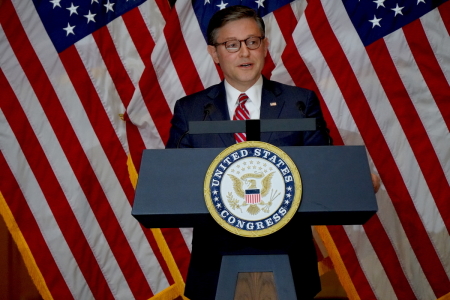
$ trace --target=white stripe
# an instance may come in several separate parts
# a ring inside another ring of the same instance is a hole
[[[295,15],[297,20],[301,20],[300,19],[303,15],[306,8],[308,4],[306,0],[298,0],[291,2],[291,8]]]
[[[442,115],[434,100],[432,95],[415,61],[405,36],[402,30],[398,30],[384,38],[387,47],[393,60],[402,81],[418,114],[430,140],[446,176],[448,182],[450,182],[450,134]]]
[[[177,1],[175,6],[181,26],[182,33],[187,46],[196,69],[204,87],[206,88],[212,85],[220,82],[220,78],[214,63],[207,50],[207,43],[201,31],[197,18],[193,9],[191,1]]]
[[[66,158],[64,153],[36,96],[22,69],[7,41],[3,39],[0,44],[0,50],[3,54],[0,58],[0,63],[6,77],[20,102],[37,138],[41,145],[60,185],[90,246],[114,294],[121,295],[119,292],[128,297],[133,295],[125,293],[129,288],[113,254],[106,241],[87,200],[69,163]],[[107,260],[111,267],[118,269],[117,273],[107,273],[100,263],[99,258]],[[56,248],[60,245],[50,242],[48,244],[50,249]],[[64,260],[69,253],[66,252],[64,256],[55,257],[55,260]],[[0,37],[5,36],[2,28],[0,26]],[[78,283],[68,281],[68,285],[75,285]],[[119,284],[110,285],[110,282],[118,282]],[[43,231],[52,229],[45,227]],[[32,197],[32,192],[28,195]],[[35,201],[33,198],[29,201]]]
[[[135,87],[137,85],[144,69],[144,64],[140,56],[131,37],[122,17],[118,17],[107,25],[108,30],[114,43],[116,49],[124,67],[128,74]],[[123,100],[129,100],[128,98]]]
[[[347,226],[343,226],[354,248],[365,275],[371,284],[377,299],[395,300],[397,298],[391,283],[366,234],[363,227],[359,225]],[[376,286],[373,285],[376,281]],[[384,287],[381,289],[378,287]]]
[[[365,95],[377,122],[393,155],[400,172],[405,180],[406,186],[421,217],[424,221],[423,223],[431,239],[435,246],[438,256],[442,259],[449,251],[450,240],[448,234],[443,231],[436,232],[436,228],[442,228],[443,224],[442,218],[438,212],[427,185],[402,129],[378,79],[365,50],[349,19],[345,9],[340,1],[322,1],[326,13],[334,32],[342,47],[349,61]],[[401,263],[404,264],[410,263],[407,257],[400,255]],[[415,274],[406,273],[408,278],[413,278]],[[424,282],[420,288],[427,288]]]
[[[154,70],[155,70],[159,85],[163,93],[164,97],[173,113],[174,106],[176,101],[182,97],[186,95],[176,71],[175,67],[171,59],[165,35],[161,35],[152,53],[151,58]]]
[[[188,247],[189,251],[192,252],[192,238],[193,232],[192,228],[180,228],[180,231],[183,237],[187,247]]]
[[[310,30],[306,17],[300,20],[293,34],[296,46],[301,56],[316,84],[332,116],[341,137],[347,145],[362,145],[364,144],[358,129],[338,85],[321,52]]]
[[[433,291],[426,278],[408,239],[394,207],[388,196],[387,191],[382,187],[377,194],[378,213],[377,214],[384,228],[395,251],[399,257],[399,261],[410,285],[414,293],[418,299],[434,299],[436,298]],[[378,282],[378,276],[372,272],[366,274],[370,278],[370,282]],[[377,290],[377,293],[383,293],[384,286],[380,285]],[[372,266],[368,265],[366,269],[370,270]],[[379,297],[379,299],[386,299],[388,298]]]
[[[286,42],[276,19],[273,13],[271,13],[263,17],[264,22],[266,27],[266,36],[269,42],[269,46],[268,49],[271,57],[275,65],[279,64],[281,61],[281,56],[286,46]]]
[[[125,123],[121,120],[119,115],[125,113],[125,108],[116,89],[113,81],[104,62],[100,52],[92,35],[88,35],[76,43],[75,46],[94,86],[99,98],[117,135],[125,152],[128,152],[128,146],[126,142],[126,130]],[[61,94],[59,98],[69,99],[74,96],[68,93],[68,89],[59,89]],[[77,110],[84,111],[83,107],[78,107]],[[70,105],[74,105],[76,104],[70,101]],[[58,76],[50,76],[56,79]],[[84,130],[79,132],[83,135]],[[90,122],[86,123],[86,127]],[[60,67],[63,68],[62,64]]]
[[[139,9],[141,14],[154,41],[156,42],[162,34],[165,25],[165,21],[158,6],[154,0],[147,0],[139,6]]]
[[[444,74],[448,83],[450,84],[450,58],[448,49],[450,49],[450,37],[446,27],[439,13],[439,9],[436,8],[424,16],[420,19],[428,39],[431,47]]]
[[[147,149],[164,149],[166,145],[164,145],[157,129],[145,104],[139,87],[138,87],[135,92],[131,101],[127,109],[127,112],[132,122],[139,130],[141,136]]]
[[[94,299],[94,298],[70,249],[57,223],[37,181],[17,140],[4,115],[2,110],[0,110],[0,125],[2,129],[0,132],[0,148],[24,196],[54,259],[72,295],[77,299]]]

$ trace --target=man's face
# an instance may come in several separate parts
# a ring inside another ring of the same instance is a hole
[[[241,43],[241,48],[236,53],[231,53],[226,50],[224,45],[214,46],[209,45],[208,50],[215,63],[219,64],[228,83],[240,91],[243,92],[250,88],[259,78],[264,65],[265,58],[267,53],[268,42],[267,38],[261,41],[260,48],[253,50],[248,49],[244,42]],[[262,34],[255,20],[248,18],[238,20],[227,23],[217,31],[216,43],[222,43],[231,40],[243,40],[249,37],[261,37]]]

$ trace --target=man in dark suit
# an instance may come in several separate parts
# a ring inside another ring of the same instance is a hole
[[[238,115],[243,112],[247,119],[274,119],[317,118],[320,130],[304,132],[261,133],[261,141],[281,146],[329,145],[330,141],[317,97],[312,91],[275,82],[268,80],[261,75],[269,41],[265,37],[265,30],[263,20],[253,10],[243,6],[232,6],[216,13],[210,21],[208,29],[208,51],[215,63],[219,64],[225,77],[224,81],[205,90],[182,98],[176,104],[167,148],[187,147],[202,148],[231,146],[237,142],[233,134],[188,135],[188,121],[213,121],[239,119]],[[248,238],[237,236],[220,227],[212,218],[208,224],[194,228],[193,248],[186,286],[185,295],[193,300],[202,299],[214,299],[222,255],[229,254],[277,254],[284,253],[289,255],[298,299],[312,299],[320,290],[320,282],[317,269],[317,261],[310,227],[295,216],[285,227],[268,236],[256,238]]]

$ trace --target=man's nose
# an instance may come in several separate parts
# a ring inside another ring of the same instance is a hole
[[[250,51],[247,46],[245,42],[246,41],[240,41],[241,45],[239,52],[240,56],[245,57],[249,56]]]

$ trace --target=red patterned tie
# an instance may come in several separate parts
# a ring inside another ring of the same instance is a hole
[[[233,120],[245,120],[250,119],[250,115],[245,105],[245,104],[248,99],[248,97],[245,93],[241,93],[238,99],[238,103],[239,102],[234,115]],[[243,142],[246,141],[246,133],[235,133],[234,135],[237,143]]]

